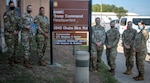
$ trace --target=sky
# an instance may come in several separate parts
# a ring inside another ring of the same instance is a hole
[[[140,15],[149,15],[150,17],[150,0],[96,0],[92,0],[92,4],[101,4],[101,1],[102,1],[103,4],[108,4],[112,5],[112,4],[117,6],[118,7],[125,7],[123,8],[129,11],[127,12],[131,12],[136,13]]]

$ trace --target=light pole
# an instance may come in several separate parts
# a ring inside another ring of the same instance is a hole
[[[101,21],[102,19],[102,0],[101,1]]]
[[[22,9],[23,9],[22,13],[26,12],[25,11],[25,0],[22,1],[23,6]]]

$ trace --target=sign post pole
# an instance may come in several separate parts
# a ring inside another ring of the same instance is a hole
[[[53,32],[52,34],[53,30],[53,0],[49,0],[50,10],[50,64],[53,65],[53,45],[52,42],[53,44],[52,37]]]
[[[89,36],[89,52],[91,57],[91,44],[92,42],[91,41],[92,37],[91,39],[92,35],[91,37],[92,32],[91,25],[91,17],[92,7],[91,9],[92,5],[92,0],[89,0],[89,9],[88,7],[89,11],[89,15],[88,13],[89,18],[88,23]]]

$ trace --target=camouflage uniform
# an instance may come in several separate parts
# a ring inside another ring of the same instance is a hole
[[[90,70],[96,70],[97,69],[98,70],[100,66],[102,53],[103,53],[103,50],[104,46],[103,48],[105,40],[106,37],[104,27],[100,26],[96,26],[96,25],[92,27],[92,37],[91,52],[92,56],[91,57],[91,66]],[[102,44],[99,46],[97,46],[96,43],[99,42]]]
[[[105,42],[106,46],[109,45],[112,47],[110,48],[106,48],[106,53],[108,65],[110,66],[110,68],[114,70],[116,67],[115,61],[117,54],[117,45],[119,41],[120,37],[120,34],[118,30],[114,27],[115,28],[112,28],[106,32],[106,41]]]
[[[16,35],[14,35],[14,31],[19,31],[19,26],[18,28],[19,24],[18,26],[19,22],[18,24],[20,18],[18,18],[20,17],[16,15],[18,14],[14,11],[13,13],[10,9],[9,11],[5,12],[3,16],[4,22],[4,29],[5,41],[8,48],[8,53],[9,53],[11,58],[15,56],[16,54],[17,56],[18,48],[18,34]]]
[[[137,32],[135,29],[131,28],[129,29],[124,31],[122,35],[122,42],[124,50],[124,54],[126,59],[126,64],[127,70],[123,73],[125,74],[129,74],[131,71],[134,65],[134,54],[135,54],[133,50],[133,42]],[[129,48],[128,50],[125,46],[126,45],[131,47]]]
[[[47,45],[48,38],[44,36],[45,33],[49,33],[49,22],[47,17],[45,16],[43,16],[39,14],[39,15],[36,16],[35,19],[36,22],[38,27],[37,30],[36,40],[37,44],[37,50],[40,62],[41,61],[43,61],[44,57],[44,55]]]
[[[30,50],[31,50],[30,47],[31,47],[30,44],[31,42],[30,41],[31,37],[30,39],[31,35],[30,30],[25,27],[29,25],[31,29],[31,26],[30,25],[34,23],[34,19],[33,18],[31,15],[32,14],[24,14],[22,17],[22,23],[21,36],[21,42],[24,49],[24,51],[25,55],[24,53],[25,57],[24,55],[25,60],[29,60]]]
[[[136,34],[134,42],[134,48],[136,52],[135,56],[136,58],[136,64],[139,74],[139,75],[143,75],[144,73],[144,64],[145,58],[147,53],[146,42],[148,39],[149,35],[147,31],[145,30],[144,30],[140,31],[140,32]]]

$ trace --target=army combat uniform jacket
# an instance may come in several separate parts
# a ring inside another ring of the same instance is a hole
[[[142,30],[138,33],[136,35],[134,41],[134,47],[137,52],[140,51],[147,51],[146,44],[147,39],[148,41],[149,35],[147,31],[143,29],[144,30]]]
[[[37,26],[38,26],[37,33],[38,34],[50,33],[49,32],[49,22],[47,17],[45,16],[37,15],[35,18]]]
[[[119,43],[120,35],[119,31],[115,28],[112,29],[108,30],[106,33],[106,42],[105,40],[106,45],[111,45],[111,47],[117,47],[118,41]]]
[[[31,29],[31,24],[35,23],[34,22],[34,18],[29,14],[25,14],[27,13],[23,14],[22,19],[22,32],[30,32],[30,30],[26,29],[26,26],[29,25]]]
[[[18,28],[19,24],[19,20],[20,20],[19,16],[17,16],[17,14],[14,10],[13,14],[11,11],[6,11],[8,12],[5,12],[3,17],[4,19],[4,25],[5,29],[4,27],[5,34],[7,32],[14,32],[15,30],[19,30],[19,26]]]
[[[135,29],[131,28],[130,30],[125,30],[122,35],[122,43],[124,47],[125,44],[131,47],[132,49],[133,45],[134,39],[136,35],[137,31]]]
[[[96,43],[100,42],[101,44],[101,46],[103,46],[106,38],[105,31],[104,27],[100,26],[99,27],[93,26],[92,29],[92,44],[95,45],[96,45]]]

